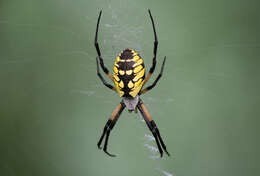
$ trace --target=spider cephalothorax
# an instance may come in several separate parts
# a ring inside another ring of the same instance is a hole
[[[98,57],[96,58],[97,68],[97,73],[99,77],[105,86],[117,92],[122,98],[122,100],[118,106],[117,106],[112,115],[107,122],[105,126],[102,134],[97,144],[99,148],[106,134],[105,142],[103,150],[110,156],[116,156],[107,152],[107,146],[110,133],[123,110],[124,110],[125,106],[130,112],[139,110],[145,121],[148,127],[152,133],[154,137],[159,151],[162,158],[163,152],[162,147],[169,156],[169,154],[166,149],[166,147],[161,137],[159,130],[154,122],[151,117],[140,96],[153,88],[161,77],[162,75],[166,57],[164,58],[160,73],[155,80],[153,84],[143,89],[143,87],[148,80],[151,76],[155,68],[156,64],[156,60],[157,48],[158,42],[153,19],[150,10],[148,10],[151,20],[153,27],[154,37],[155,37],[153,54],[154,54],[152,66],[148,73],[145,77],[145,68],[143,60],[140,56],[135,50],[127,48],[121,52],[116,58],[113,69],[113,76],[107,69],[104,64],[99,47],[98,40],[97,42],[99,24],[102,12],[100,11],[97,24],[95,39],[95,46],[97,51]],[[98,59],[102,69],[106,74],[110,80],[114,82],[115,87],[105,81],[99,71],[99,66]]]

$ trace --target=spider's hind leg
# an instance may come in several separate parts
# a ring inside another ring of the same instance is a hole
[[[112,115],[107,122],[103,130],[103,132],[97,144],[98,148],[101,149],[101,144],[105,135],[106,135],[103,151],[107,154],[112,157],[115,157],[116,155],[111,154],[107,151],[107,147],[109,138],[110,132],[113,128],[116,123],[116,122],[118,119],[123,110],[124,110],[125,106],[123,102],[121,102],[116,108],[113,113]]]
[[[137,106],[146,123],[148,127],[152,133],[155,139],[158,149],[162,158],[163,154],[163,151],[164,150],[167,154],[169,156],[170,156],[169,152],[168,152],[164,143],[160,134],[159,130],[156,125],[155,123],[152,119],[147,109],[144,105],[142,101],[140,100]],[[163,150],[162,151],[162,147],[163,149]]]

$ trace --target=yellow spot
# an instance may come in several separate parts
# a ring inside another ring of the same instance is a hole
[[[135,52],[131,55],[136,56],[139,54]]]
[[[126,73],[127,75],[131,75],[132,74],[132,70],[127,70]]]
[[[114,84],[116,88],[118,93],[119,93],[120,88],[119,87],[118,83],[115,79],[114,82]]]
[[[119,91],[120,98],[121,97],[125,94],[124,93],[123,91]]]
[[[141,65],[140,65],[135,68],[134,69],[134,73],[136,73],[140,71],[142,71],[140,70],[144,67]]]
[[[141,58],[137,55],[135,55],[132,60],[135,62]]]
[[[114,79],[115,88],[116,86],[116,90],[119,94],[121,98],[124,94],[124,92],[120,90],[119,83],[115,80]]]
[[[118,76],[114,74],[115,75],[113,75],[115,80],[118,82],[120,80]]]
[[[142,61],[144,60],[140,59],[132,66],[135,67],[142,64],[144,62]]]
[[[116,63],[115,62],[114,66],[118,67],[120,66]]]
[[[131,89],[134,85],[132,81],[130,80],[128,84],[128,87]]]
[[[132,59],[125,60],[127,61],[125,62],[131,62],[132,61],[136,62],[138,60],[142,58],[138,56],[136,52],[135,56],[134,54]]]
[[[121,80],[119,84],[119,87],[122,88],[124,87],[124,84],[122,80]]]
[[[122,75],[126,74],[125,73],[125,71],[121,70],[119,70],[119,74]]]
[[[131,51],[134,56],[135,55],[137,54],[132,48]]]
[[[120,61],[120,57],[119,56],[116,58],[116,62],[119,62]]]
[[[135,83],[135,87],[138,87],[142,81],[142,79],[138,79],[140,80]]]
[[[143,69],[138,73],[137,74],[134,78],[133,81],[135,82],[140,79],[140,78],[144,76],[145,72],[145,69]]]
[[[135,96],[136,98],[136,96],[139,92],[142,87],[144,82],[143,82],[141,78],[138,82],[139,83],[138,86],[135,82],[135,86],[131,92],[128,93],[134,98]]]
[[[117,75],[118,71],[118,70],[116,66],[113,67],[114,73],[116,73]]]

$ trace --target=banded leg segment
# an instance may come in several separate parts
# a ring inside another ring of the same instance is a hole
[[[102,69],[109,78],[109,79],[113,81],[113,77],[107,68],[104,64],[103,59],[101,55],[101,54],[98,42],[98,34],[99,24],[102,12],[102,9],[99,14],[99,15],[96,28],[95,39],[94,43],[98,56],[100,63]]]
[[[152,119],[147,109],[141,100],[140,100],[137,106],[137,108],[138,108],[146,123],[148,127],[152,133],[155,139],[158,149],[162,158],[163,155],[163,150],[167,153],[168,156],[170,156],[162,139],[158,128],[157,127],[155,123]],[[163,149],[162,151],[162,147]]]
[[[97,70],[97,74],[100,79],[105,86],[117,92],[115,87],[108,83],[106,81],[101,74],[99,70],[99,68],[98,57],[96,58]]]
[[[152,66],[149,71],[149,72],[144,80],[144,84],[148,81],[153,73],[156,66],[156,62],[157,50],[158,43],[157,36],[154,23],[153,17],[152,17],[150,9],[148,9],[149,15],[152,23],[154,35],[154,44],[153,55],[153,59]]]
[[[163,74],[164,67],[166,59],[166,57],[165,55],[163,62],[162,67],[161,65],[161,70],[159,74],[155,80],[152,85],[148,86],[148,87],[143,89],[143,90],[140,91],[139,95],[143,94],[155,87],[155,86]]]
[[[116,123],[116,122],[118,119],[123,110],[124,110],[125,106],[123,102],[121,102],[116,108],[107,122],[103,130],[103,132],[97,144],[98,148],[101,149],[101,144],[105,135],[106,135],[103,151],[107,154],[112,157],[115,157],[116,155],[111,154],[107,151],[107,147],[109,138],[110,132],[113,128]]]

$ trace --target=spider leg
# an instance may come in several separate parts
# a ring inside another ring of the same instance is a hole
[[[168,154],[166,155],[170,156],[162,139],[158,128],[157,127],[155,123],[152,119],[147,109],[143,103],[141,99],[136,107],[138,108],[146,123],[148,127],[152,133],[155,139],[158,149],[162,158],[163,154],[163,150]],[[162,151],[162,147],[163,149]]]
[[[144,84],[148,81],[153,73],[156,66],[156,62],[157,50],[158,43],[157,36],[154,23],[153,17],[152,17],[150,9],[148,9],[149,15],[152,23],[154,35],[154,42],[153,57],[153,61],[152,66],[149,71],[149,72],[145,78],[144,80]]]
[[[103,132],[97,144],[98,148],[101,149],[101,144],[105,135],[106,135],[103,151],[107,154],[112,157],[115,157],[116,155],[111,154],[107,151],[107,147],[109,138],[110,132],[113,128],[116,123],[116,122],[118,119],[123,110],[124,110],[125,106],[123,102],[121,102],[116,108],[107,122],[103,130]]]
[[[101,74],[99,70],[98,57],[96,58],[97,70],[97,74],[98,76],[101,80],[104,85],[109,88],[115,91],[116,91],[116,88],[110,84],[106,82],[106,81]]]
[[[161,65],[161,70],[159,74],[155,80],[152,85],[148,86],[148,87],[143,89],[143,90],[140,91],[139,95],[143,94],[155,87],[155,86],[163,74],[164,67],[166,59],[166,57],[165,55],[163,62],[162,67]]]
[[[103,59],[101,55],[101,54],[98,42],[98,34],[99,24],[102,12],[102,9],[99,14],[99,15],[96,28],[95,39],[94,43],[98,56],[100,63],[102,69],[109,78],[109,79],[113,81],[113,77],[107,68],[104,64]]]

